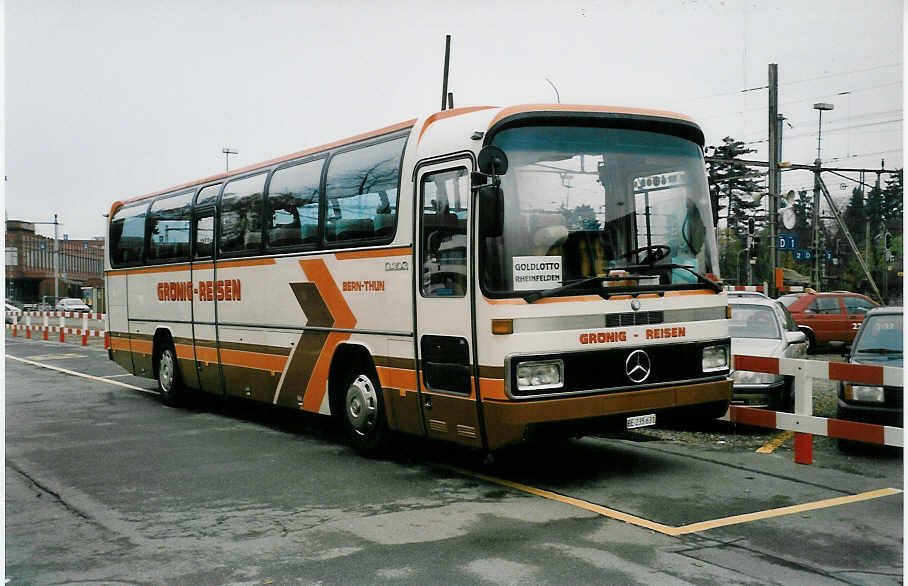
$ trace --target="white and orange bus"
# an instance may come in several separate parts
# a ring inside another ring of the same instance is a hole
[[[106,290],[112,359],[134,374],[157,378],[164,402],[175,403],[188,388],[337,417],[360,452],[380,452],[394,433],[412,434],[490,450],[549,432],[573,435],[654,424],[662,416],[716,417],[724,412],[731,395],[727,297],[718,281],[718,263],[700,127],[684,116],[661,111],[557,104],[453,109],[111,205],[107,239]]]

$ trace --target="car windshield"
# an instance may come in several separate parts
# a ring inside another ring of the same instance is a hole
[[[590,279],[584,286],[602,289],[602,280],[594,277],[616,277],[622,269],[634,274],[632,281],[617,281],[621,286],[686,285],[700,281],[696,274],[674,265],[684,265],[701,274],[717,278],[719,263],[712,233],[711,210],[702,153],[698,145],[683,138],[650,131],[589,127],[527,127],[508,128],[495,135],[493,142],[508,154],[509,169],[501,178],[504,197],[504,233],[499,237],[483,239],[480,266],[484,290],[501,295],[550,289]]]
[[[777,300],[787,307],[790,307],[794,302],[798,300],[799,296],[797,295],[782,295]]]
[[[854,352],[860,352],[889,351],[901,354],[903,350],[903,316],[899,314],[882,314],[869,316],[866,320],[854,345]]]
[[[731,319],[729,325],[729,333],[732,338],[749,338],[780,339],[781,335],[776,315],[771,307],[755,305],[731,304]]]

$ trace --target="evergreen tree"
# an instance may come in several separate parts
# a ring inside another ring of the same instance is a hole
[[[858,235],[863,233],[865,219],[866,221],[864,206],[863,193],[860,187],[857,187],[852,190],[852,194],[843,214],[845,224],[853,237],[857,239]]]
[[[715,148],[714,157],[726,161],[716,161],[710,165],[710,184],[717,186],[720,200],[720,206],[724,204],[726,210],[727,226],[735,234],[743,233],[746,229],[747,219],[757,214],[760,204],[753,199],[753,195],[761,189],[754,179],[760,175],[759,171],[748,167],[742,162],[726,162],[756,151],[746,147],[745,143],[726,136],[722,145]]]
[[[883,189],[881,201],[882,213],[886,230],[894,235],[901,234],[902,230],[903,206],[903,170],[899,169],[897,173],[891,176],[887,179],[885,188]]]

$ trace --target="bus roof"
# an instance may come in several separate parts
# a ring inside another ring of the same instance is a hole
[[[419,139],[432,124],[444,119],[485,110],[495,110],[489,113],[488,129],[509,117],[536,112],[563,113],[592,113],[663,118],[677,120],[696,126],[694,120],[683,114],[660,110],[624,107],[572,104],[524,104],[505,107],[489,106],[473,106],[440,111],[424,117],[419,134]],[[239,175],[285,161],[396,131],[414,127],[420,119],[416,118],[368,132],[235,169],[227,173],[221,173],[198,179],[150,193],[114,202],[110,210],[110,218],[119,207],[163,194]]]

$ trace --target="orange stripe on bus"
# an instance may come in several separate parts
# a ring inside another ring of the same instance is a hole
[[[218,360],[217,349],[212,347],[196,345],[195,348],[195,356],[197,361],[199,361],[211,364],[217,364]]]
[[[491,109],[496,106],[473,106],[441,111],[431,115],[426,120],[420,132],[417,142],[421,141],[423,135],[431,124],[439,120],[469,113],[482,110]]]
[[[193,345],[185,344],[174,344],[174,348],[178,359],[193,360],[194,362],[195,358],[194,349]]]
[[[222,348],[220,351],[222,365],[245,367],[273,372],[282,372],[287,360],[287,356],[236,350]]]
[[[326,265],[323,259],[309,259],[298,261],[308,280],[315,284],[322,298],[334,318],[333,328],[352,329],[356,323],[356,319],[349,307]],[[303,400],[303,410],[314,412],[318,412],[327,389],[327,381],[330,367],[331,359],[338,344],[350,338],[350,333],[342,332],[330,332],[319,354],[306,388]]]
[[[399,248],[377,249],[336,253],[335,256],[338,260],[345,260],[369,258],[378,258],[396,256],[404,256],[412,254],[412,247],[397,247]]]
[[[109,338],[111,347],[114,351],[115,350],[131,351],[130,342],[128,338],[110,336],[112,337]]]
[[[153,350],[153,342],[149,340],[130,339],[130,346],[132,351],[135,352],[145,354],[151,354]]]
[[[376,367],[377,372],[382,386],[406,390],[416,390],[418,384],[415,370],[386,367]]]
[[[496,379],[480,378],[480,389],[483,400],[490,399],[495,399],[506,400],[507,398],[504,387],[504,381],[501,379]]]
[[[161,273],[187,271],[191,269],[198,270],[210,270],[215,267],[214,263],[210,262],[192,264],[186,263],[155,267],[140,268],[106,271],[104,275],[108,276]],[[252,266],[275,265],[277,260],[270,258],[243,259],[231,261],[221,261],[216,264],[219,269],[235,268]]]
[[[547,298],[543,298],[533,303],[535,304],[547,304],[573,302],[579,302],[602,301],[601,297],[597,295],[584,295],[580,296],[557,297]],[[521,298],[492,299],[484,296],[483,299],[488,303],[492,305],[525,305],[529,303]]]
[[[245,259],[230,261],[219,261],[217,264],[217,268],[232,268],[254,266],[272,265],[276,264],[275,258],[256,258],[254,259]]]
[[[671,296],[700,295],[713,295],[717,293],[713,290],[707,289],[702,289],[700,290],[690,290],[670,291],[666,291],[665,294],[666,297]]]

